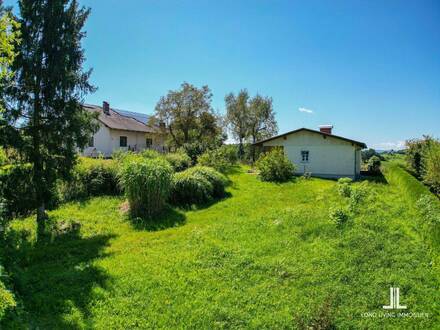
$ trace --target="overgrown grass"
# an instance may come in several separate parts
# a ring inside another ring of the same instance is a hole
[[[329,218],[330,207],[343,207],[348,200],[338,194],[335,181],[314,178],[281,184],[261,182],[255,175],[240,171],[230,174],[232,184],[228,189],[230,197],[208,207],[188,211],[173,209],[169,217],[157,219],[158,227],[138,227],[121,215],[120,206],[123,201],[120,197],[97,197],[84,202],[68,204],[50,214],[54,220],[79,220],[82,225],[79,235],[63,235],[51,243],[33,244],[35,227],[33,219],[14,222],[10,234],[18,242],[6,261],[27,314],[14,324],[44,329],[87,328],[105,329],[166,328],[296,328],[409,328],[431,329],[439,325],[439,268],[433,261],[439,255],[427,243],[423,223],[412,196],[421,192],[420,183],[412,181],[395,166],[386,166],[384,182],[364,182],[368,191],[367,202],[361,203],[347,226],[336,226]],[[389,287],[400,287],[401,303],[408,306],[408,313],[427,313],[429,317],[368,317],[367,312],[381,314],[383,305],[389,305]],[[1,328],[12,328],[10,315]]]

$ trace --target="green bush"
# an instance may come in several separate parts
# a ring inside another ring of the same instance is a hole
[[[187,172],[196,176],[201,176],[208,180],[211,184],[213,188],[213,197],[223,197],[225,194],[225,188],[227,184],[227,178],[222,174],[218,172],[214,169],[209,167],[201,166],[196,166],[189,169]]]
[[[406,146],[406,160],[409,167],[414,173],[417,177],[421,177],[423,173],[423,156],[427,148],[435,141],[432,137],[424,135],[422,139],[417,139],[407,140],[405,144]]]
[[[208,150],[206,152],[199,156],[197,161],[199,165],[211,167],[220,172],[226,172],[231,166],[235,164],[236,158],[234,154],[232,149],[225,146],[216,149]]]
[[[352,187],[350,194],[349,205],[349,210],[353,213],[355,213],[358,209],[359,205],[365,200],[369,192],[368,188],[364,185],[360,185]]]
[[[0,149],[0,166],[6,165],[7,163],[7,156],[5,151],[1,146]]]
[[[25,215],[36,208],[36,204],[34,196],[34,189],[32,183],[32,165],[28,164],[18,164],[16,165],[7,165],[0,167],[0,195],[2,199],[2,209],[3,217],[7,218],[20,215]]]
[[[432,141],[429,147],[427,147],[423,153],[423,173],[422,177],[424,182],[430,186],[431,186],[434,191],[438,194],[440,194],[440,141]]]
[[[173,153],[169,153],[165,155],[165,159],[170,163],[176,173],[184,170],[190,167],[192,163],[190,158],[184,151],[180,150],[178,151]]]
[[[349,218],[348,212],[344,209],[339,207],[337,208],[331,208],[329,214],[330,220],[332,221],[339,227],[343,226],[344,224],[348,222]]]
[[[61,200],[68,201],[75,199],[101,195],[113,195],[118,194],[121,192],[117,176],[117,163],[115,160],[103,159],[96,159],[81,157],[73,170],[71,180],[59,183],[58,190]]]
[[[163,156],[162,154],[155,150],[151,149],[146,149],[140,153],[142,157],[149,159],[159,158]]]
[[[440,225],[440,207],[438,199],[433,196],[426,194],[421,196],[418,200],[416,204],[419,211],[425,220],[429,223],[435,225]]]
[[[172,183],[171,202],[175,204],[186,205],[197,204],[201,204],[210,201],[213,197],[214,192],[214,188],[210,181],[206,177],[199,173],[192,171],[190,169],[185,171],[176,173],[174,174]]]
[[[160,213],[164,208],[170,192],[172,173],[172,169],[168,162],[161,158],[147,158],[141,156],[137,157],[129,157],[123,162],[119,173],[119,177],[122,188],[123,187],[129,203],[131,215],[135,217],[146,217],[150,218]]]
[[[283,150],[276,148],[271,151],[267,153],[262,154],[256,163],[256,167],[259,171],[259,175],[262,181],[266,181],[283,182],[290,180],[294,175],[295,171],[295,167],[290,161],[284,154]]]
[[[381,162],[380,158],[376,156],[372,156],[368,161],[367,166],[368,166],[368,170],[369,172],[377,174],[381,172],[380,171]]]
[[[0,265],[0,323],[7,310],[16,306],[16,303],[14,297],[12,293],[6,289],[5,285],[2,283],[1,276],[3,276],[2,269]]]
[[[350,197],[351,191],[351,187],[352,179],[348,178],[341,178],[338,180],[337,187],[339,195],[343,196],[344,197]]]

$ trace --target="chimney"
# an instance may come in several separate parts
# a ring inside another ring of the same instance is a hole
[[[110,110],[109,103],[107,101],[103,101],[103,106],[102,106],[104,114],[109,115],[110,115]]]
[[[332,130],[333,126],[331,125],[322,125],[318,127],[320,128],[319,129],[321,133],[330,134],[332,134]]]

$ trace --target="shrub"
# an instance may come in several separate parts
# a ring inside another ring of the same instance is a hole
[[[199,165],[211,167],[220,172],[225,172],[237,161],[231,153],[231,149],[224,146],[221,147],[216,149],[209,150],[204,153],[198,157],[198,163]]]
[[[349,205],[349,210],[352,212],[356,212],[356,209],[357,211],[359,204],[363,202],[368,194],[368,189],[367,187],[363,185],[359,185],[359,186],[352,187],[350,194]]]
[[[427,147],[423,153],[423,181],[427,184],[432,187],[432,188],[436,193],[440,194],[440,141],[433,141],[429,147]]]
[[[173,177],[172,186],[171,201],[176,204],[181,204],[186,205],[206,203],[212,199],[214,191],[214,187],[208,180],[206,177],[197,172],[191,171],[193,169],[191,169],[181,172],[175,173]]]
[[[351,187],[352,179],[348,178],[341,178],[338,180],[337,187],[339,195],[343,196],[344,197],[350,197],[351,191]]]
[[[375,174],[380,173],[380,170],[381,162],[380,158],[376,156],[372,156],[368,161],[367,165],[368,167],[368,171]]]
[[[58,190],[60,197],[63,201],[67,201],[79,198],[84,198],[92,196],[105,195],[114,195],[120,193],[120,189],[117,176],[117,163],[115,160],[86,158],[84,157],[79,159],[78,163],[73,170],[72,177],[69,181],[61,182],[59,183]]]
[[[211,184],[213,188],[213,197],[223,197],[225,194],[225,187],[227,183],[227,180],[225,176],[214,169],[209,167],[201,166],[196,166],[189,169],[188,172],[194,175],[199,175],[203,177],[208,180]]]
[[[266,181],[283,182],[287,181],[293,177],[295,171],[295,167],[290,161],[284,154],[282,149],[276,148],[271,151],[267,153],[262,154],[256,163],[256,167],[259,171],[259,175],[262,181]]]
[[[1,146],[0,148],[0,166],[2,166],[6,164],[7,162],[7,156],[5,151]]]
[[[8,218],[17,215],[24,215],[37,208],[34,196],[34,191],[32,183],[32,165],[28,164],[18,164],[16,165],[7,165],[0,167],[0,195],[2,199],[2,209],[3,217]]]
[[[349,220],[349,216],[347,211],[344,209],[339,207],[337,208],[331,208],[329,214],[330,219],[339,227],[343,226]]]
[[[1,265],[0,268],[0,323],[7,310],[16,306],[16,301],[15,303],[14,297],[11,292],[7,290],[1,279],[4,276]]]
[[[425,220],[431,224],[438,225],[440,225],[440,208],[439,201],[434,197],[427,194],[421,196],[418,200],[416,204],[419,211]]]
[[[159,158],[162,157],[162,154],[155,150],[150,149],[146,149],[140,153],[142,157],[149,159]]]
[[[169,196],[171,184],[172,169],[168,162],[161,158],[155,158],[149,159],[141,156],[139,157],[129,157],[123,162],[119,174],[120,183],[124,189],[126,195],[130,206],[130,212],[132,216],[139,217],[151,217],[160,213],[163,209]]]
[[[165,159],[170,163],[174,170],[174,171],[179,172],[184,170],[190,167],[191,165],[191,158],[183,151],[181,150],[173,153],[169,153],[165,155]]]
[[[431,144],[434,140],[431,136],[425,136],[424,135],[422,139],[417,139],[407,140],[405,144],[406,146],[406,160],[408,165],[417,177],[421,177],[423,173],[423,155],[425,151]]]

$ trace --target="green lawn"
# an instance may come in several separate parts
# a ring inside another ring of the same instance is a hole
[[[302,328],[308,327],[337,328],[414,328],[427,329],[439,327],[439,305],[440,299],[438,253],[433,252],[429,230],[420,218],[414,205],[413,188],[423,193],[426,189],[417,182],[401,180],[408,174],[396,166],[387,166],[383,182],[367,182],[370,192],[367,199],[345,227],[339,229],[329,219],[329,208],[346,203],[338,194],[335,181],[317,179],[303,180],[282,184],[264,183],[242,169],[231,175],[230,197],[194,211],[171,210],[155,224],[132,223],[120,213],[121,197],[103,197],[66,205],[50,213],[53,220],[76,220],[82,223],[80,234],[65,235],[41,246],[33,245],[34,219],[13,222],[15,240],[20,241],[11,257],[17,261],[9,266],[24,310],[18,319],[27,321],[23,328],[55,329],[84,328],[110,329],[163,328]],[[384,314],[383,305],[388,305],[390,286],[400,287],[401,303],[408,306],[407,313],[427,313],[429,317],[367,317],[366,313]],[[10,318],[1,328],[20,326]]]

